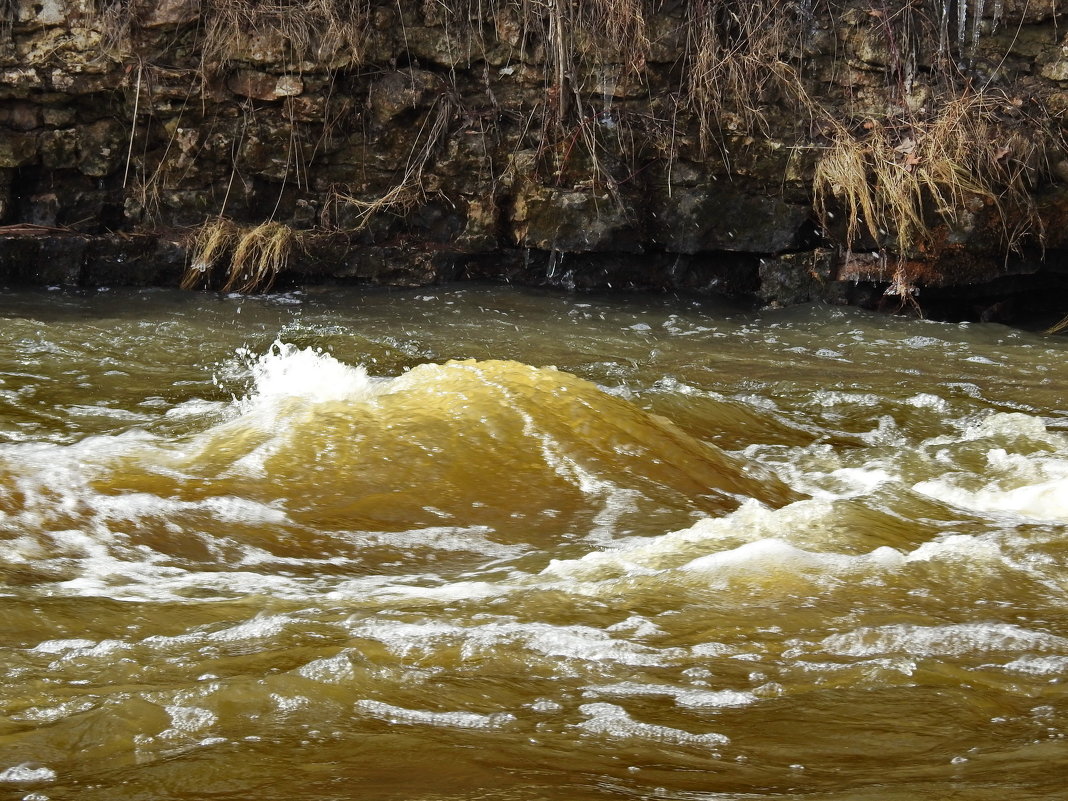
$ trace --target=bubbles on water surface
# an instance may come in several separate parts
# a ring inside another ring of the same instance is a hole
[[[24,763],[6,768],[0,772],[0,782],[25,783],[49,782],[56,779],[56,772],[50,768],[32,763]]]
[[[968,360],[951,327],[904,325],[880,338],[848,316],[810,336],[807,317],[783,318],[766,346],[767,325],[730,323],[675,311],[662,325],[653,314],[624,317],[622,345],[581,341],[560,372],[511,362],[441,360],[372,376],[360,360],[288,344],[246,351],[218,374],[239,402],[205,396],[144,407],[161,421],[126,420],[130,433],[50,446],[8,442],[0,453],[0,516],[0,550],[15,633],[0,654],[13,691],[0,695],[5,714],[19,726],[4,770],[50,766],[53,785],[88,773],[80,759],[162,782],[169,769],[195,783],[199,769],[269,773],[289,801],[318,771],[350,786],[406,786],[405,775],[467,776],[479,788],[513,777],[591,776],[637,794],[786,793],[786,774],[816,791],[900,779],[897,766],[909,764],[910,776],[981,767],[984,757],[1058,734],[1057,686],[1067,654],[1058,504],[1066,448],[1058,421],[1015,405],[991,405],[990,363]],[[860,369],[866,347],[888,353],[911,337],[913,381],[899,388]],[[832,360],[845,387],[830,390],[804,372]],[[776,359],[795,346],[798,370],[754,365],[762,347]],[[575,326],[615,319],[611,310],[576,305]],[[656,346],[646,375],[629,349],[640,338]],[[974,372],[918,378],[940,358]],[[576,788],[539,786],[530,797],[576,797]],[[614,394],[568,376],[568,369],[611,385]],[[443,290],[417,304],[432,311],[449,294]],[[81,737],[87,745],[79,758],[65,746]],[[1034,716],[1038,696],[1053,712]],[[434,350],[413,340],[412,354]]]
[[[730,740],[724,735],[715,732],[701,733],[693,733],[671,727],[646,723],[633,719],[623,707],[614,704],[602,703],[583,704],[578,710],[587,718],[576,726],[589,734],[606,736],[612,738],[632,738],[675,745],[696,746],[711,748],[728,744]]]
[[[463,711],[440,712],[408,709],[378,701],[368,700],[356,701],[355,707],[358,712],[395,724],[420,725],[449,728],[472,729],[499,729],[516,719],[511,713],[502,712],[485,715]]]

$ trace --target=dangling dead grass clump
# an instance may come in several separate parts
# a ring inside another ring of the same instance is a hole
[[[321,59],[330,60],[345,54],[353,63],[362,63],[366,43],[370,13],[370,0],[200,0],[198,4],[199,46],[204,71],[211,73],[219,70],[235,57],[235,51],[252,39],[277,42],[285,57],[296,62]],[[121,59],[136,51],[136,39],[151,8],[151,3],[132,3],[127,0],[93,0],[89,6],[102,35],[104,51]],[[5,6],[13,7],[15,0],[0,0],[0,16]]]
[[[181,289],[192,289],[209,284],[214,269],[221,259],[231,253],[240,235],[240,230],[234,222],[225,218],[218,218],[199,227],[193,236],[190,248],[190,263],[180,283]]]
[[[222,291],[235,291],[244,293],[269,291],[278,274],[286,267],[296,236],[292,228],[279,222],[267,222],[244,232],[238,241],[233,253],[229,275]]]
[[[1019,226],[1003,230],[1004,245],[1015,248],[1020,238],[1038,226],[1025,184],[1028,160],[1032,157],[999,124],[997,112],[1001,100],[976,92],[952,98],[926,120],[867,120],[856,134],[839,121],[829,121],[834,131],[832,142],[817,162],[813,182],[815,208],[825,227],[831,227],[834,207],[846,216],[845,246],[852,248],[865,233],[880,246],[886,243],[901,256],[918,250],[932,252],[931,229],[940,222],[952,225],[966,224],[968,216],[987,205],[997,207],[1001,220],[1019,219]]]
[[[297,233],[287,225],[272,221],[250,228],[243,229],[228,219],[221,218],[201,226],[193,237],[190,263],[180,285],[184,290],[210,285],[215,268],[225,260],[229,260],[229,269],[222,290],[246,293],[269,291],[278,275],[286,266],[293,247],[298,239]]]
[[[266,2],[251,0],[212,0],[202,3],[201,21],[203,34],[202,50],[205,64],[212,66],[224,64],[230,57],[236,33],[256,37],[269,37],[273,34],[280,35],[285,43],[289,56],[297,60],[329,58],[338,50],[347,49],[358,64],[362,59],[370,10],[367,0],[273,0]]]
[[[363,227],[377,214],[384,211],[393,211],[402,214],[417,206],[426,196],[423,184],[425,172],[439,146],[444,142],[450,122],[456,114],[457,108],[449,98],[442,96],[436,102],[417,132],[403,172],[398,182],[378,197],[369,200],[358,198],[346,192],[335,191],[332,198],[333,203],[345,204],[356,211],[357,228]]]
[[[699,120],[701,145],[706,150],[723,137],[724,129],[747,133],[763,129],[767,125],[762,107],[766,94],[775,92],[786,83],[796,83],[796,76],[782,60],[800,34],[801,27],[791,4],[780,0],[694,0],[690,5],[689,37],[688,47],[690,59],[686,91],[691,106],[696,110]]]

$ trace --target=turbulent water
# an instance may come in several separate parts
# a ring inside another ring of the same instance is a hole
[[[32,801],[432,799],[1037,799],[1068,798],[1068,570],[1068,341],[989,325],[953,325],[826,308],[751,313],[687,299],[609,298],[473,286],[394,293],[329,292],[249,298],[166,292],[0,294],[0,797]]]

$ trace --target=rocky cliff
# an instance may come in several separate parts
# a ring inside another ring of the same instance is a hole
[[[178,284],[254,291],[279,281],[346,280],[409,285],[464,277],[581,286],[668,288],[743,294],[782,304],[816,298],[1002,317],[1012,295],[1029,307],[1063,290],[1068,204],[1062,118],[1068,103],[1068,51],[1055,0],[430,0],[2,0],[0,8],[0,277],[5,283]]]

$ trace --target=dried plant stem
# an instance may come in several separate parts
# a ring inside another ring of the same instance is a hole
[[[423,173],[447,130],[455,110],[452,103],[443,95],[424,121],[416,137],[401,179],[383,194],[371,200],[364,200],[345,193],[336,193],[335,199],[357,209],[357,228],[367,224],[380,211],[411,208],[424,195],[423,184]]]
[[[215,268],[228,260],[229,266],[223,291],[235,291],[244,293],[269,291],[278,275],[286,266],[293,247],[299,240],[299,235],[288,226],[277,222],[269,222],[250,228],[242,229],[229,219],[218,218],[200,227],[193,237],[190,264],[181,282],[182,289],[192,289],[210,284]]]
[[[231,221],[221,217],[201,226],[194,235],[190,249],[190,264],[183,277],[180,286],[184,289],[192,289],[205,285],[210,281],[212,273],[219,261],[231,251],[239,236],[239,228]]]
[[[1032,156],[1027,145],[1000,133],[997,114],[1000,98],[987,93],[967,92],[946,100],[925,119],[865,121],[858,134],[837,120],[824,120],[835,131],[833,141],[817,161],[813,183],[815,207],[826,228],[832,228],[833,206],[847,217],[845,241],[852,248],[864,234],[876,243],[889,243],[900,256],[920,249],[931,253],[930,232],[935,223],[963,224],[968,214],[989,205],[1004,212],[1006,207],[1038,226],[1022,180],[1019,165]],[[1007,244],[1012,247],[1020,232],[1006,230]]]
[[[1044,334],[1051,335],[1060,333],[1068,328],[1068,316],[1067,316],[1044,331]]]
[[[267,222],[246,231],[240,236],[234,249],[228,278],[222,291],[235,291],[244,293],[269,291],[278,275],[286,266],[296,238],[294,231],[288,226],[277,222]]]

